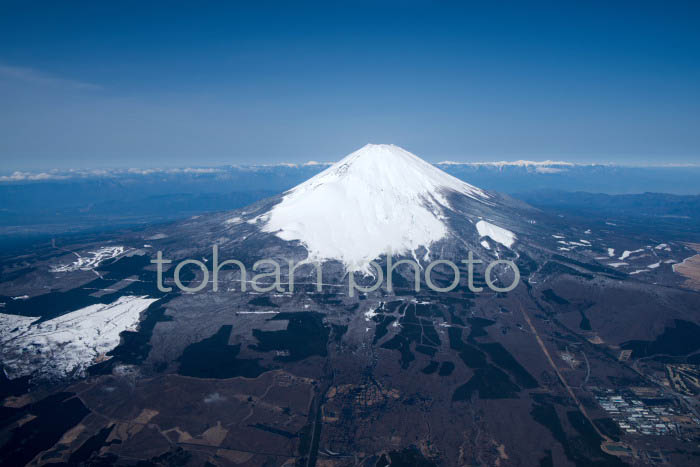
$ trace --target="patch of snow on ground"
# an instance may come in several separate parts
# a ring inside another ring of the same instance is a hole
[[[370,321],[373,317],[377,315],[376,310],[378,308],[374,307],[376,308],[370,308],[366,313],[365,311],[364,316],[366,321]]]
[[[632,254],[642,252],[645,250],[643,249],[636,249],[638,250],[628,251],[630,250],[625,250],[619,258],[619,260],[623,260],[627,258]]]
[[[608,256],[613,257],[615,254],[615,249],[613,248],[609,248],[607,249],[608,253]]]
[[[658,263],[651,264],[647,266],[647,268],[652,269],[658,268],[659,267],[661,263],[660,262],[656,262]]]
[[[209,404],[215,403],[224,402],[228,399],[225,398],[227,397],[221,396],[217,391],[206,396],[203,400],[204,403]]]
[[[514,233],[483,220],[479,220],[476,224],[477,231],[481,237],[488,237],[497,242],[509,248],[511,247],[517,238]]]
[[[260,215],[248,220],[247,223],[253,225],[259,222],[268,222],[269,218],[269,214],[262,214]]]
[[[628,273],[631,275],[640,274],[638,273],[647,272],[650,270],[648,269],[642,269],[640,270],[636,270],[632,272]]]
[[[484,248],[490,250],[490,246],[488,242],[489,241],[483,240],[480,243]]]
[[[253,315],[262,314],[277,314],[280,312],[276,311],[239,311],[235,312],[237,315],[242,314],[249,314]]]
[[[669,246],[665,243],[662,243],[658,245],[654,248],[656,249],[660,249],[658,250],[666,248]]]
[[[69,375],[82,376],[89,365],[94,363],[96,358],[115,348],[120,343],[120,333],[126,330],[135,328],[139,322],[140,313],[157,300],[141,296],[124,296],[110,304],[95,304],[40,323],[35,323],[39,318],[5,314],[0,314],[0,358],[10,379],[37,373],[44,377],[51,378],[64,377]]]
[[[82,256],[78,253],[75,253],[78,258],[73,263],[62,265],[57,265],[50,268],[50,272],[55,273],[70,272],[79,270],[86,271],[91,270],[97,267],[106,260],[114,258],[123,254],[126,250],[124,246],[111,246],[100,248],[94,251],[89,251],[86,256]]]
[[[566,236],[558,235],[552,235],[553,238],[558,239],[564,239],[565,237]]]
[[[608,266],[615,267],[615,268],[628,265],[628,263],[624,262],[617,262],[613,263],[609,263]]]

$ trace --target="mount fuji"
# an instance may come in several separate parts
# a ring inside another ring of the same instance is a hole
[[[262,222],[261,231],[271,233],[286,241],[297,241],[307,249],[309,260],[320,261],[333,259],[342,262],[347,270],[367,272],[370,261],[386,253],[416,256],[418,251],[423,251],[423,259],[428,260],[431,245],[457,236],[480,240],[481,248],[491,249],[489,240],[509,248],[516,242],[517,235],[508,229],[493,223],[494,218],[516,226],[520,223],[512,215],[507,222],[503,215],[518,207],[518,203],[495,193],[489,193],[452,176],[398,146],[383,144],[369,144],[347,156],[312,178],[285,193],[279,203],[249,222]],[[462,233],[457,234],[456,226],[470,223]]]
[[[368,144],[344,158],[324,171],[286,193],[281,202],[269,211],[262,231],[274,233],[281,239],[299,241],[305,246],[312,260],[338,259],[350,270],[366,270],[369,261],[389,251],[398,254],[413,252],[420,247],[426,247],[448,236],[449,230],[445,217],[454,210],[447,196],[455,193],[476,203],[487,204],[490,197],[483,191],[445,173],[411,153],[396,146]]]

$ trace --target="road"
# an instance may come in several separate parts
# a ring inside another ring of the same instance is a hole
[[[608,442],[614,442],[609,437],[603,434],[593,422],[586,410],[579,400],[554,362],[550,354],[525,309],[521,305],[520,309],[527,323],[535,337],[542,351],[558,378],[569,394],[572,399],[575,403],[580,411],[588,421],[601,438]]]

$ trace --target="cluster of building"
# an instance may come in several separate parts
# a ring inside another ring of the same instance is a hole
[[[611,389],[597,389],[594,393],[597,401],[624,432],[634,435],[668,435],[681,437],[684,429],[691,426],[695,429],[700,424],[700,420],[689,414],[682,408],[676,405],[673,399],[662,398],[646,399],[641,398],[632,390],[618,391]],[[647,388],[638,388],[642,390]]]

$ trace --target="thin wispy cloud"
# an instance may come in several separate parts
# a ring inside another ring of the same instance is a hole
[[[40,172],[29,172],[15,171],[10,175],[0,176],[0,182],[9,182],[32,181],[36,181],[57,180],[71,178],[67,175],[63,175],[54,173]]]
[[[94,168],[35,170],[21,170],[12,172],[0,173],[0,184],[18,182],[31,182],[75,179],[133,177],[160,175],[200,177],[215,176],[225,178],[251,172],[265,172],[276,168],[290,170],[297,170],[311,166],[318,166],[319,171],[332,163],[310,161],[310,163],[297,164],[289,163],[251,165],[234,165],[218,167],[177,167],[165,168],[161,167],[141,168],[136,167],[126,168]],[[645,165],[627,164],[576,163],[561,161],[503,161],[499,162],[442,162],[434,165],[443,169],[458,166],[477,168],[485,167],[500,171],[508,167],[528,168],[527,173],[542,174],[557,174],[577,170],[594,170],[602,168],[633,169],[681,169],[685,168],[694,169],[700,168],[700,164],[651,164]]]
[[[68,88],[83,90],[97,90],[102,89],[102,86],[93,83],[60,77],[33,68],[14,66],[0,63],[0,78],[10,79],[34,84]]]
[[[0,183],[7,182],[41,181],[62,180],[80,178],[105,177],[115,177],[133,175],[142,175],[165,174],[178,175],[183,174],[196,176],[226,173],[226,169],[218,167],[183,167],[179,168],[137,168],[115,169],[75,169],[65,170],[55,169],[47,171],[15,171],[10,174],[0,175]]]

